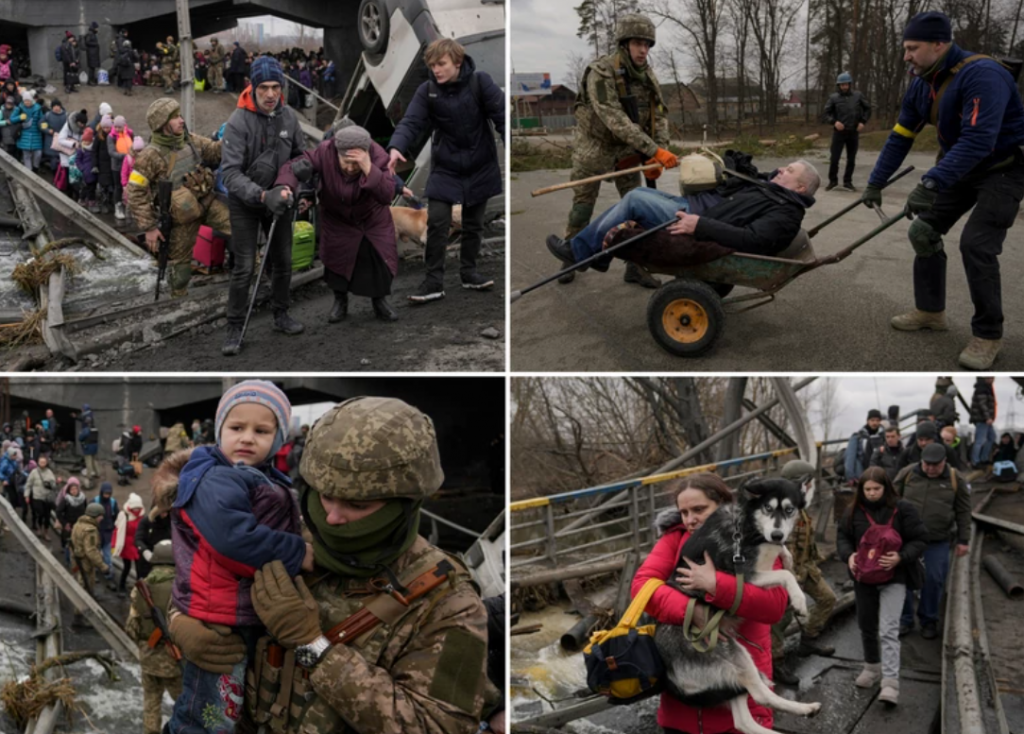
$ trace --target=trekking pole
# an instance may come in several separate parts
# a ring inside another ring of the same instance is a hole
[[[809,238],[813,238],[817,233],[836,220],[863,203],[863,194],[862,196],[832,216],[817,225],[807,232]],[[886,188],[914,170],[914,166],[912,165],[902,170],[887,181],[882,188]],[[886,221],[883,214],[881,220]]]
[[[261,261],[257,276],[251,294],[248,307],[239,342],[239,347],[244,342],[244,338],[247,328],[255,303],[260,283],[266,264],[268,258],[274,232],[279,218],[275,215],[269,230],[266,244],[261,254]]]
[[[615,252],[653,233],[666,228],[680,220],[674,217],[669,220],[659,224],[607,249],[543,279],[523,289],[513,291],[510,295],[510,302],[515,303],[520,297],[557,279],[568,273],[587,267],[597,260],[611,255]]]

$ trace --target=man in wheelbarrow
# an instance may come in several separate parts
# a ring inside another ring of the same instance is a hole
[[[682,197],[651,189],[637,189],[630,192],[617,204],[604,212],[569,241],[551,234],[547,239],[548,250],[567,267],[601,252],[605,236],[618,225],[631,221],[648,229],[676,217],[678,221],[664,231],[674,235],[689,235],[697,241],[710,241],[739,252],[772,256],[785,249],[798,234],[806,211],[814,202],[814,195],[820,184],[820,177],[813,165],[803,160],[796,160],[755,181],[729,177],[717,188]],[[597,270],[607,270],[609,263],[602,258],[592,265]]]
[[[938,11],[919,13],[910,20],[903,34],[904,60],[912,64],[914,77],[904,98],[899,118],[878,158],[862,200],[869,206],[881,203],[881,188],[909,152],[916,136],[929,121],[936,126],[940,148],[937,165],[926,172],[907,200],[907,210],[916,217],[907,233],[916,253],[913,272],[915,309],[890,320],[895,329],[910,331],[928,329],[939,331],[949,329],[945,309],[947,257],[941,236],[974,207],[960,237],[960,249],[974,310],[971,340],[959,356],[959,364],[967,369],[984,370],[992,367],[1000,348],[1003,320],[999,258],[1007,232],[1014,222],[1024,190],[1024,107],[1011,71],[993,58],[965,51],[952,42],[950,18]]]

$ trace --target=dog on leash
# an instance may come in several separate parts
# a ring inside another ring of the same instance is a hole
[[[391,206],[390,209],[395,227],[396,237],[403,242],[413,242],[421,246],[425,246],[427,239],[428,213],[426,208],[416,209],[409,207]],[[457,204],[452,207],[452,221],[449,235],[462,228],[462,206]]]
[[[785,585],[792,608],[802,623],[807,621],[808,613],[806,599],[791,570],[793,561],[784,544],[797,523],[806,501],[799,487],[786,479],[765,479],[748,483],[740,489],[737,503],[721,506],[689,537],[681,550],[679,566],[684,567],[683,557],[702,563],[706,552],[717,569],[733,575],[744,574],[745,583],[765,588]],[[761,705],[802,716],[814,716],[822,704],[791,701],[774,693],[756,666],[748,650],[723,629],[715,647],[707,652],[700,652],[685,638],[683,627],[659,623],[655,633],[655,641],[665,666],[666,690],[684,704],[701,707],[729,704],[735,728],[744,734],[777,734],[754,720],[748,706],[748,695]],[[654,525],[661,534],[681,523],[679,510],[666,510],[659,514]],[[702,598],[704,593],[683,590],[674,579],[666,584],[690,596]],[[783,559],[784,570],[772,569],[780,555]]]

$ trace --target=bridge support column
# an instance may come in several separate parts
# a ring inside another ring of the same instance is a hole
[[[55,79],[59,82],[53,85],[62,89],[63,69],[61,64],[56,61],[54,51],[64,41],[66,26],[43,26],[41,27],[28,27],[27,32],[31,67],[33,74],[38,74],[49,80]]]
[[[325,58],[334,61],[336,65],[336,94],[340,95],[344,93],[357,66],[362,51],[362,47],[359,37],[357,26],[354,22],[351,26],[331,27],[324,28],[324,44]]]

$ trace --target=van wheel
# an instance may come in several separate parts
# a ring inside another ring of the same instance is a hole
[[[366,52],[370,54],[378,54],[383,53],[387,45],[389,33],[389,19],[386,6],[383,0],[362,0],[358,13],[359,23],[358,30],[360,40]]]
[[[698,357],[711,350],[721,333],[725,316],[719,296],[710,286],[702,282],[683,279],[678,279],[664,285],[652,295],[648,303],[647,320],[648,327],[656,342],[669,353],[681,357]]]

